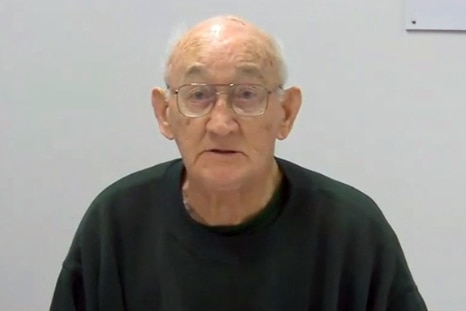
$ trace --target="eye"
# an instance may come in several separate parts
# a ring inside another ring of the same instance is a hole
[[[248,101],[257,99],[259,91],[257,86],[240,86],[235,90],[234,94],[235,98],[241,100],[246,100]]]
[[[192,101],[202,101],[210,98],[210,97],[212,93],[209,89],[209,88],[202,86],[198,87],[195,87],[189,91],[188,96],[187,98]]]

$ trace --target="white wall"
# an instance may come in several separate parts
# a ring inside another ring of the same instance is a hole
[[[466,145],[466,33],[407,33],[404,29],[404,3],[400,0],[360,0],[348,1],[324,0],[252,1],[180,0],[176,1],[56,0],[30,1],[1,0],[0,5],[0,296],[1,310],[47,310],[59,270],[79,221],[94,196],[110,183],[128,173],[177,156],[175,146],[159,135],[150,105],[150,87],[162,83],[162,65],[169,35],[180,22],[191,24],[213,14],[230,13],[242,15],[275,34],[283,42],[290,67],[290,84],[300,85],[304,92],[304,105],[292,136],[277,149],[279,155],[354,185],[375,198],[398,234],[418,285],[431,310],[466,311],[466,229],[465,225]]]

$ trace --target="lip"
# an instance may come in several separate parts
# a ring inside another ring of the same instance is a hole
[[[238,151],[231,149],[219,149],[216,148],[207,150],[209,152],[223,154],[231,154],[238,153]]]
[[[237,150],[224,148],[213,148],[205,151],[205,152],[218,155],[222,155],[226,156],[231,155],[240,154],[241,152]]]

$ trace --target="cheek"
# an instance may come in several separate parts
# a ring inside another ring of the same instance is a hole
[[[274,136],[275,132],[276,132],[278,127],[277,128],[276,122],[268,121],[268,122],[264,124],[263,130],[267,133],[272,136]]]
[[[273,109],[270,113],[270,114],[265,121],[264,124],[263,128],[265,132],[269,134],[270,137],[276,138],[280,130],[281,123],[282,117],[279,110],[277,109]]]
[[[197,150],[201,145],[203,134],[202,124],[197,124],[190,119],[181,117],[173,118],[173,131],[175,138],[175,140],[182,156],[188,158],[196,154]]]
[[[191,121],[191,119],[185,118],[181,115],[179,114],[175,105],[176,104],[172,104],[170,107],[169,113],[168,117],[170,125],[175,136],[175,139],[179,140],[180,139],[185,135],[186,135],[187,129],[190,125]]]
[[[248,140],[249,146],[252,147],[252,150],[255,155],[262,157],[266,154],[273,152],[275,144],[276,139],[278,134],[278,127],[276,122],[268,121],[258,126],[254,126],[245,131],[246,140]]]

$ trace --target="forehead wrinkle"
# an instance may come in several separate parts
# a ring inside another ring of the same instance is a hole
[[[237,70],[249,76],[259,78],[262,82],[275,84],[277,79],[279,79],[278,69],[277,63],[274,59],[274,55],[265,42],[260,41],[256,38],[247,38],[241,42],[241,51],[236,52],[234,56],[238,61],[236,66]]]
[[[209,46],[197,51],[186,51],[186,56],[179,54],[173,66],[178,75],[183,81],[196,76],[206,77],[207,76],[215,76],[213,71],[218,65],[222,69],[221,74],[226,73],[224,65],[231,66],[232,72],[235,78],[243,76],[258,78],[262,82],[267,83],[267,78],[272,79],[266,72],[275,71],[276,67],[274,63],[270,60],[271,56],[264,46],[255,42],[251,42],[233,41],[221,45],[213,46]],[[242,51],[234,51],[239,42]]]
[[[273,40],[270,36],[253,25],[240,20],[229,20],[217,19],[216,23],[208,22],[202,23],[188,31],[178,42],[174,48],[168,62],[168,66],[171,73],[173,68],[180,64],[187,58],[196,58],[201,61],[207,58],[211,53],[230,54],[228,57],[234,60],[258,63],[263,70],[258,70],[264,81],[266,77],[275,80],[282,80],[282,64],[280,59],[277,54],[276,47]],[[221,25],[222,27],[213,35],[212,31],[214,25]],[[267,69],[271,70],[271,76],[262,73]],[[240,51],[235,51],[238,46]],[[220,61],[223,57],[217,57]],[[213,56],[213,60],[217,59]],[[281,83],[284,81],[276,81]]]
[[[227,82],[233,83],[244,77],[258,79],[265,84],[265,77],[263,72],[257,64],[251,63],[239,63],[234,66],[234,76],[232,80]],[[207,78],[211,76],[209,73],[207,66],[204,65],[198,62],[196,62],[188,66],[187,70],[183,74],[181,83],[184,83],[195,77]]]

